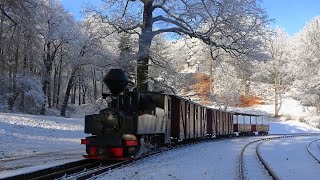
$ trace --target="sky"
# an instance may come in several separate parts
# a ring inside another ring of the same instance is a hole
[[[289,35],[293,35],[302,29],[304,25],[314,17],[320,15],[320,0],[264,0],[261,5],[267,12],[270,18],[274,19],[275,23],[272,23],[273,27],[279,27],[285,29]]]
[[[272,27],[277,27],[285,29],[289,35],[293,35],[302,29],[304,25],[314,17],[320,15],[320,0],[264,0],[261,5],[267,12],[270,18],[274,19],[274,23],[271,23]],[[84,2],[89,0],[61,0],[65,8],[75,16],[77,20],[81,20],[82,16],[81,17],[80,11],[85,7]],[[96,0],[92,0],[89,2],[99,2]]]

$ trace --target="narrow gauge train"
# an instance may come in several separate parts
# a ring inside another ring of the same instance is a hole
[[[105,109],[101,110],[99,114],[85,115],[85,133],[93,135],[81,140],[81,144],[86,145],[86,149],[87,155],[84,155],[85,158],[94,159],[108,159],[119,160],[130,159],[136,157],[147,148],[160,147],[165,146],[182,141],[189,141],[199,139],[217,137],[229,137],[236,133],[239,135],[251,135],[256,132],[261,135],[268,133],[269,126],[266,124],[258,124],[257,118],[261,118],[262,116],[229,112],[209,108],[178,96],[152,92],[131,92],[125,90],[129,82],[122,69],[111,69],[103,80],[112,94],[104,94],[102,98],[109,99],[109,107]],[[246,119],[250,119],[248,124]]]

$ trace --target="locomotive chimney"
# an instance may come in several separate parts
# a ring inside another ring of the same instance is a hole
[[[129,82],[127,77],[122,69],[111,69],[107,74],[103,80],[104,82],[107,86],[113,95],[117,96],[122,92],[123,92],[127,85],[128,85],[128,81]]]

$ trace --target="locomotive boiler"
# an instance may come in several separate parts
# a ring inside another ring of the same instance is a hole
[[[162,145],[170,142],[170,96],[165,94],[149,92],[142,92],[130,91],[126,88],[129,82],[128,79],[123,70],[119,69],[111,69],[103,80],[112,94],[103,94],[103,99],[109,99],[109,106],[98,113],[100,114],[86,115],[85,118],[85,133],[92,135],[81,140],[81,144],[86,144],[86,151],[87,155],[84,155],[85,158],[96,159],[115,159],[119,160],[132,158],[142,153],[144,147],[150,147]]]

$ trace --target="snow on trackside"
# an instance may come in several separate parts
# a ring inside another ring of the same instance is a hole
[[[299,137],[279,139],[270,141],[263,143],[260,149],[262,156],[268,163],[279,177],[279,179],[319,179],[320,173],[319,163],[307,152],[306,147],[308,143],[320,138],[319,136],[315,137]]]
[[[150,179],[157,180],[182,179],[186,180],[216,179],[227,179],[225,180],[239,179],[238,172],[238,156],[243,146],[247,143],[262,137],[251,137],[253,138],[230,139],[210,142],[198,144],[177,149],[144,159],[143,161],[138,161],[111,171],[106,174],[100,176],[99,180],[108,179],[121,179],[126,180],[135,179],[146,180]]]
[[[281,100],[280,111],[279,110],[280,117],[276,118],[272,117],[274,114],[274,104],[272,100],[264,104],[260,105],[256,105],[252,107],[242,108],[237,108],[233,109],[234,111],[247,113],[254,114],[259,114],[266,115],[270,121],[270,129],[269,134],[290,133],[297,133],[320,132],[320,129],[316,128],[320,123],[320,117],[316,115],[312,107],[306,107],[301,105],[300,102],[294,99],[288,95],[284,95]]]
[[[74,161],[78,159],[82,159],[81,155],[84,153],[84,147],[80,143],[80,139],[86,136],[83,131],[84,123],[84,119],[70,118],[65,118],[50,116],[45,116],[21,114],[0,113],[0,171],[2,175],[15,174],[8,172],[23,168],[34,170],[31,166],[43,166],[37,168],[40,169],[51,165],[58,164],[54,161],[60,161],[60,163],[68,161]],[[51,163],[43,163],[47,160],[51,159]],[[20,168],[14,168],[14,163]],[[29,172],[27,171],[19,170],[19,172]]]

